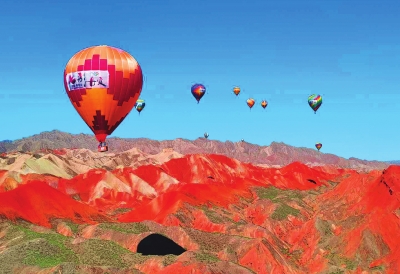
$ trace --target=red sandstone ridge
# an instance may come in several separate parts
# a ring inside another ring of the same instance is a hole
[[[60,192],[43,182],[39,181],[31,181],[29,184],[22,185],[15,189],[4,193],[0,193],[0,215],[12,220],[23,219],[36,224],[47,227],[51,227],[49,221],[53,218],[64,218],[83,223],[95,223],[95,221],[106,221],[108,218],[100,213],[95,209],[79,202],[75,201],[68,196]]]
[[[82,161],[102,162],[98,159],[93,160],[91,152],[81,150],[36,161],[26,155],[23,161],[17,157],[7,170],[0,172],[0,215],[15,220],[20,218],[49,228],[51,218],[69,219],[75,222],[102,223],[81,228],[80,235],[85,239],[77,238],[73,241],[76,245],[90,238],[111,241],[128,250],[136,252],[139,241],[151,233],[159,233],[165,235],[189,251],[166,264],[163,257],[137,258],[131,262],[133,267],[145,273],[167,273],[171,270],[187,273],[222,273],[228,269],[233,273],[364,273],[400,273],[399,251],[400,217],[399,209],[400,167],[392,166],[383,171],[360,172],[328,166],[311,167],[299,162],[294,162],[281,168],[266,168],[242,162],[225,156],[212,154],[193,154],[153,164],[130,165],[113,169],[97,167],[73,176],[63,178],[42,174],[19,174],[17,170],[53,171],[63,175],[64,168],[74,167],[68,160],[57,166],[57,170],[52,164],[70,155],[80,156]],[[107,161],[117,157],[121,160],[142,161],[143,154],[132,151],[125,156],[108,156]],[[66,236],[77,235],[65,223],[59,223],[56,230]],[[113,220],[113,224],[101,224],[107,220]]]
[[[125,222],[148,220],[162,221],[167,215],[175,212],[185,203],[196,205],[202,205],[211,204],[227,208],[231,205],[237,203],[240,198],[252,197],[251,187],[262,187],[275,186],[282,189],[297,189],[302,190],[313,189],[325,184],[328,179],[336,177],[310,168],[300,163],[294,163],[282,169],[267,169],[240,162],[221,155],[188,155],[182,158],[169,161],[155,171],[155,167],[143,166],[132,172],[138,175],[152,186],[156,186],[160,181],[160,174],[167,174],[180,182],[169,187],[169,191],[158,191],[157,197],[147,203],[143,203],[130,212],[120,216],[119,220]],[[307,180],[312,179],[315,184]],[[152,170],[154,172],[145,172]]]
[[[372,268],[376,268],[380,267],[389,270],[384,273],[400,273],[400,261],[396,258],[400,258],[399,241],[397,236],[400,230],[400,178],[400,166],[391,166],[382,172],[377,171],[366,174],[355,174],[341,181],[335,189],[320,196],[318,204],[319,207],[328,208],[330,207],[337,208],[337,212],[330,211],[326,212],[323,218],[331,220],[336,229],[339,229],[338,234],[338,243],[333,246],[342,243],[341,252],[349,257],[357,256],[361,256],[362,263]],[[362,249],[367,250],[373,250],[373,254],[367,258],[361,251]],[[356,222],[351,222],[351,218],[357,217]],[[352,225],[352,229],[347,228]]]

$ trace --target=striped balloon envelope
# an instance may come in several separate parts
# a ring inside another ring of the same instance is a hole
[[[308,97],[308,102],[309,106],[314,110],[315,114],[316,112],[320,107],[322,103],[322,96],[320,95],[313,94]]]
[[[110,46],[102,45],[87,48],[80,51],[73,56],[66,65],[64,72],[64,84],[66,92],[74,108],[93,132],[99,142],[104,142],[108,135],[112,133],[127,116],[133,108],[141,93],[143,84],[143,77],[141,68],[136,60],[128,53],[120,49]]]

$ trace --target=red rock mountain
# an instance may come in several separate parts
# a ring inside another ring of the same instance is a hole
[[[85,149],[44,151],[35,153],[7,153],[0,161],[0,215],[11,220],[24,220],[33,224],[54,229],[68,237],[66,247],[79,252],[83,244],[95,239],[115,243],[130,253],[123,255],[125,270],[86,267],[81,258],[75,267],[87,273],[193,273],[400,273],[399,247],[400,221],[400,167],[396,166],[368,171],[340,168],[333,165],[311,166],[295,161],[283,167],[261,167],[219,154],[198,154],[182,155],[169,149],[159,153],[149,144],[148,153],[132,148],[127,152],[100,154]],[[167,263],[164,256],[137,257],[138,243],[151,233],[163,234],[187,250]],[[231,144],[239,148],[248,146],[247,155],[264,152],[277,144],[262,148],[248,144]],[[204,140],[191,141],[177,140],[170,143],[176,150],[190,144],[195,148],[197,142],[211,142]],[[0,264],[3,250],[13,250],[12,240],[2,240],[0,229]],[[67,221],[55,223],[56,218],[84,224],[74,232]],[[57,265],[46,268],[49,274],[66,266]],[[19,269],[32,273],[33,269],[21,265]],[[228,145],[215,142],[208,145],[224,146]],[[142,230],[133,230],[139,223]],[[300,153],[293,147],[293,155]],[[137,143],[154,141],[137,140]]]

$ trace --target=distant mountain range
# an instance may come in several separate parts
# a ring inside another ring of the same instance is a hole
[[[392,161],[387,161],[385,162],[393,165],[400,165],[400,160],[394,160]]]
[[[388,167],[391,164],[400,164],[400,161],[383,162],[362,160],[355,158],[346,159],[332,154],[328,154],[308,148],[301,148],[295,147],[281,143],[273,142],[268,146],[261,146],[244,142],[233,142],[229,141],[223,142],[203,138],[199,138],[193,141],[179,138],[174,140],[157,141],[144,138],[132,139],[125,138],[109,137],[108,141],[110,153],[120,153],[135,148],[146,154],[156,155],[166,149],[169,149],[183,155],[190,154],[221,154],[241,161],[263,166],[284,166],[296,161],[304,163],[310,166],[326,165],[330,165],[341,168],[351,168],[359,170],[383,169]],[[7,140],[0,142],[0,153],[19,152],[34,152],[49,149],[86,149],[94,151],[97,149],[97,142],[93,135],[85,134],[73,134],[54,130],[49,132],[45,132],[11,142]]]

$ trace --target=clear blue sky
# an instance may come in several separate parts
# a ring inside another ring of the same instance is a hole
[[[400,158],[400,104],[400,1],[302,1],[233,0],[171,1],[136,0],[132,1],[19,1],[3,0],[0,11],[1,50],[0,55],[0,119],[2,124],[0,139],[16,139],[55,129],[72,133],[92,133],[75,111],[65,93],[63,83],[63,70],[69,59],[78,51],[88,46],[104,44],[122,48],[134,56],[142,67],[145,79],[141,98],[146,99],[146,107],[139,116],[134,110],[112,135],[120,137],[145,137],[158,140],[179,138],[195,139],[207,131],[210,139],[238,141],[243,138],[250,143],[269,145],[273,140],[295,146],[314,148],[316,142],[324,143],[321,152],[370,160],[392,160]],[[189,91],[193,83],[204,83],[207,92],[198,106]],[[323,103],[316,116],[307,103],[307,97],[313,93],[322,94]],[[256,106],[250,111],[245,103],[250,96],[256,100]],[[238,99],[233,95],[232,88],[237,85],[243,89]],[[269,104],[265,112],[259,104],[262,99],[268,100]]]

